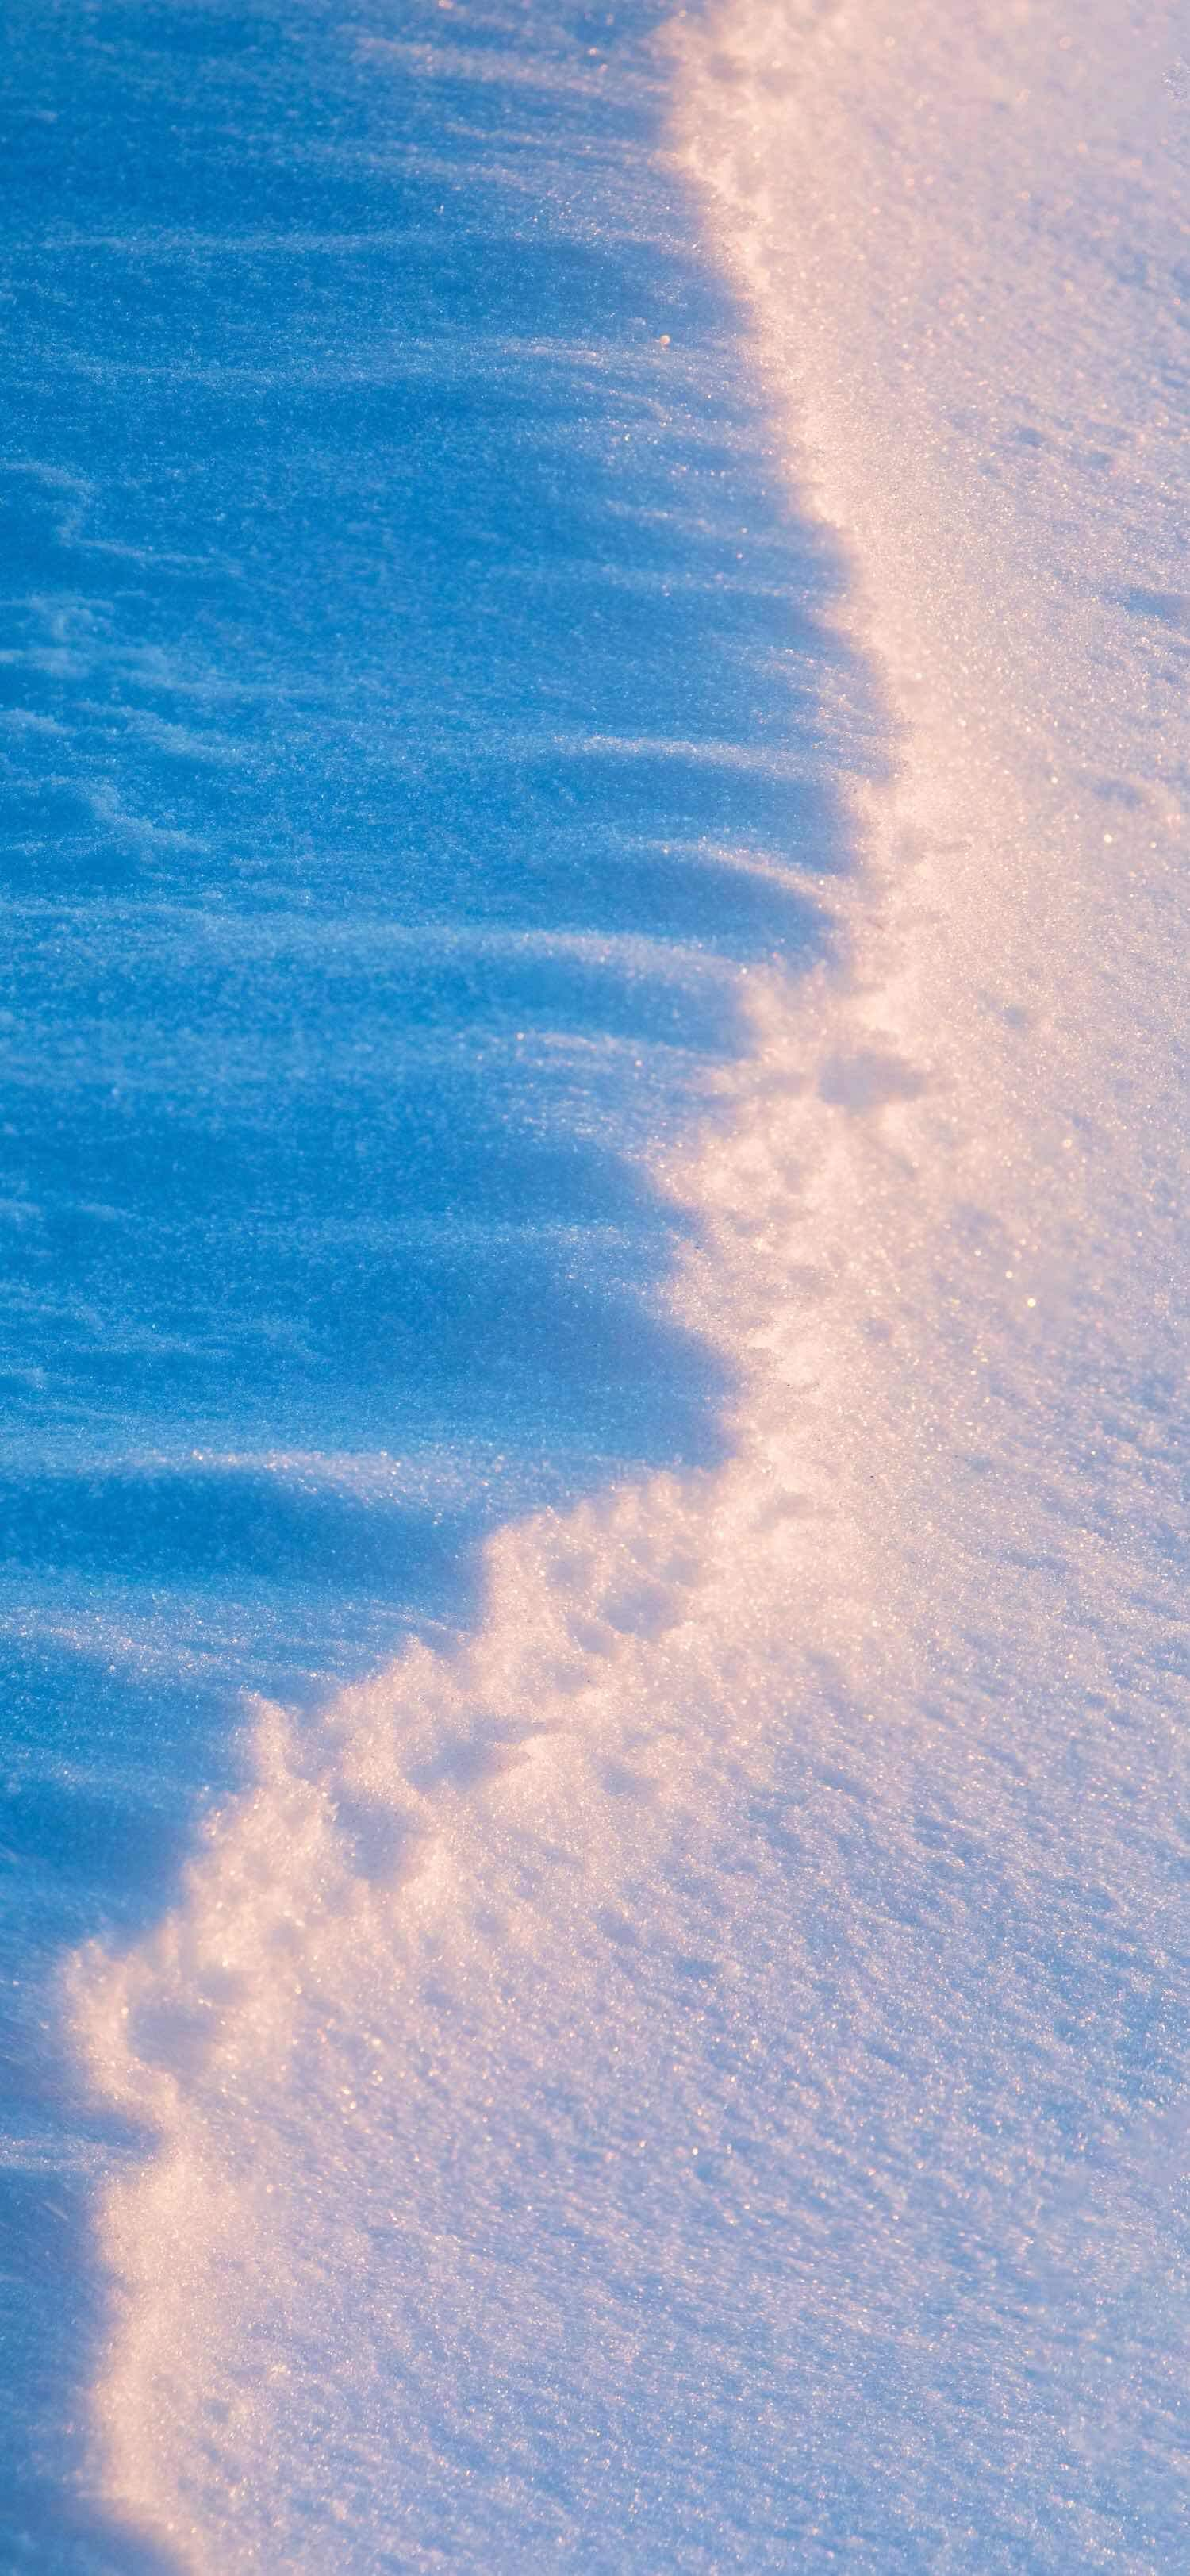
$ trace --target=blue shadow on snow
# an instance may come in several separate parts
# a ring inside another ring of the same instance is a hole
[[[475,1544],[496,1520],[628,1472],[713,1463],[726,1388],[719,1365],[667,1316],[661,1294],[688,1220],[657,1199],[640,1154],[690,1119],[705,1072],[740,1047],[739,966],[822,953],[822,881],[848,863],[829,776],[872,757],[862,685],[822,623],[838,571],[787,505],[734,311],[694,248],[694,219],[651,154],[663,97],[646,36],[663,11],[529,11],[508,29],[404,0],[339,16],[308,0],[16,2],[9,37],[1,500],[8,572],[0,668],[0,776],[7,892],[4,1155],[0,1536],[11,1608],[0,1644],[7,1715],[7,1991],[19,1977],[3,2198],[14,2247],[6,2384],[27,2391],[0,2449],[9,2563],[64,2575],[149,2568],[128,2537],[66,2506],[81,2446],[73,2398],[91,2330],[61,2280],[88,2281],[78,2231],[103,2123],[65,2124],[45,1972],[87,1932],[126,1937],[165,1901],[202,1800],[234,1777],[227,1711],[247,1686],[307,1699],[474,1607]]]

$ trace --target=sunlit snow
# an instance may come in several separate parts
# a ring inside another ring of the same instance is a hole
[[[12,1849],[24,1872],[5,1973],[23,1984],[4,2160],[16,2242],[8,2564],[108,2576],[826,2570],[1147,2575],[1184,2564],[1186,2525],[1185,713],[1185,74],[1164,0],[1007,9],[992,0],[736,0],[705,10],[300,5],[29,6],[9,73],[25,135],[11,269],[29,333],[10,371],[7,765],[15,797],[9,1202],[27,1263],[5,1273]]]

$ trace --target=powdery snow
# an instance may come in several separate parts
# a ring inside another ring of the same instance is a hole
[[[75,2026],[103,2095],[148,2122],[156,2143],[103,2203],[115,2330],[96,2399],[97,2465],[109,2499],[187,2570],[918,2570],[1173,2570],[1185,2535],[1185,1857],[1184,1154],[1184,574],[1175,472],[1176,28],[1164,6],[821,8],[739,0],[673,35],[675,153],[704,203],[706,240],[745,295],[794,484],[845,541],[855,570],[843,621],[883,688],[899,748],[892,776],[850,790],[867,864],[838,902],[843,961],[804,981],[751,974],[753,1052],[727,1073],[699,1144],[658,1176],[700,1231],[674,1287],[675,1311],[721,1352],[735,1382],[730,1463],[519,1522],[489,1545],[483,1619],[449,1652],[418,1648],[314,1722],[260,1709],[252,1786],[214,1821],[168,1919],[125,1958],[84,1952],[73,1973]]]

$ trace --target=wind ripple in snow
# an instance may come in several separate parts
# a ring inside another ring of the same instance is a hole
[[[77,2026],[102,2089],[153,2139],[104,2204],[117,2325],[96,2401],[109,2496],[184,2567],[680,2567],[1040,2570],[1173,2568],[1184,2527],[1184,1839],[1184,1098],[1178,1061],[1185,896],[1166,855],[1181,753],[1163,626],[1120,600],[1179,591],[1169,478],[1165,303],[1170,247],[1160,148],[1130,244],[1119,234],[1168,20],[1159,7],[1019,16],[735,3],[703,34],[686,29],[679,140],[754,324],[788,447],[857,558],[849,631],[884,670],[904,749],[896,778],[854,798],[870,851],[843,973],[749,975],[752,1040],[694,1147],[654,1150],[653,1178],[689,1216],[674,1311],[724,1362],[731,1451],[520,1522],[487,1544],[483,1615],[457,1644],[421,1644],[308,1723],[262,1708],[248,1787],[214,1819],[169,1917],[122,1959],[90,1951],[76,1969]],[[1115,463],[1119,508],[1104,520],[1098,455]]]

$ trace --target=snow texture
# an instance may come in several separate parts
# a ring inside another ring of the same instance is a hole
[[[700,676],[696,708],[558,708],[551,758],[630,775],[633,814],[655,814],[672,766],[711,780],[701,846],[725,907],[738,884],[816,907],[782,936],[698,950],[748,1036],[698,1053],[699,1123],[641,1118],[628,1143],[671,1270],[648,1306],[630,1409],[688,1352],[714,1438],[620,1445],[621,1472],[577,1501],[553,1494],[487,1538],[474,1611],[315,1705],[258,1701],[241,1784],[208,1819],[170,1905],[129,1944],[79,1950],[68,2010],[97,2095],[131,2140],[95,2205],[111,2305],[93,2390],[93,2467],[109,2517],[106,2565],[196,2571],[825,2570],[1144,2575],[1184,2565],[1186,2532],[1185,1148],[1185,570],[1181,470],[1184,115],[1174,14],[1156,0],[1029,8],[735,0],[600,69],[595,15],[547,36],[478,9],[362,41],[374,108],[402,80],[592,117],[614,84],[670,82],[666,201],[686,190],[741,313],[777,449],[765,469],[829,534],[798,576],[818,626],[703,627],[698,649],[773,675],[766,726]],[[703,542],[672,458],[648,504],[691,572]],[[385,1475],[390,1442],[337,1439],[328,1490]],[[297,1432],[268,1451],[298,1488],[316,1445]],[[221,1433],[214,1474],[248,1445]],[[642,129],[615,146],[636,173]]]

